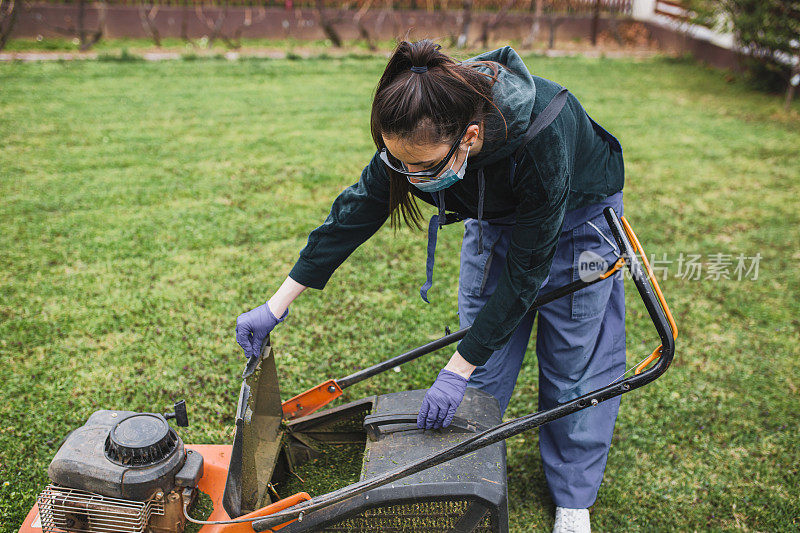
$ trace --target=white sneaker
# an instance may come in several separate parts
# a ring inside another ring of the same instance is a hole
[[[560,507],[556,507],[554,528],[552,533],[591,533],[590,522],[590,517],[588,509],[575,509]]]

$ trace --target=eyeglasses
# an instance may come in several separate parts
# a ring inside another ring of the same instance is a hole
[[[408,171],[404,164],[395,157],[385,148],[381,149],[380,154],[380,158],[389,169],[408,177],[412,177],[417,179],[422,178],[420,181],[433,181],[444,168],[455,153],[461,143],[464,136],[470,126],[480,124],[476,121],[472,121],[466,126],[445,157],[433,167],[429,169],[420,171]]]

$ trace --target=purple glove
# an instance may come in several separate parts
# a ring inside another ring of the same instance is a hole
[[[468,380],[448,370],[442,369],[439,373],[434,383],[426,393],[417,419],[417,426],[421,429],[433,429],[449,426],[464,395]]]
[[[242,347],[247,358],[256,357],[260,355],[262,344],[264,340],[278,323],[282,322],[288,314],[288,309],[280,319],[276,318],[266,303],[247,312],[240,314],[237,319],[236,328],[236,339],[238,344]]]

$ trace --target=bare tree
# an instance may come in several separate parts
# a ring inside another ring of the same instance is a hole
[[[35,19],[44,25],[61,34],[79,38],[79,51],[86,51],[92,48],[102,37],[105,31],[105,25],[107,9],[107,4],[103,1],[97,1],[92,3],[97,12],[97,24],[95,28],[91,29],[86,27],[86,0],[78,0],[77,4],[78,10],[76,25],[65,27],[49,24],[40,13],[35,14]]]
[[[251,27],[254,22],[259,22],[266,17],[266,10],[263,5],[254,8],[251,6],[245,7],[242,19],[231,32],[223,32],[223,25],[229,18],[229,2],[225,1],[218,6],[216,12],[212,15],[207,13],[201,4],[195,4],[195,13],[198,19],[205,26],[209,32],[208,37],[208,45],[211,46],[216,39],[222,40],[229,48],[236,49],[241,48],[241,36],[244,29]],[[184,36],[185,41],[189,37]]]
[[[404,26],[401,16],[394,10],[394,4],[393,0],[385,0],[381,9],[376,19],[375,28],[376,34],[381,34],[383,25],[388,17],[392,24],[392,35],[398,35]],[[433,10],[429,5],[429,11]]]
[[[342,46],[342,40],[335,28],[335,24],[340,21],[340,17],[335,17],[331,18],[326,11],[324,5],[324,0],[316,0],[315,4],[315,8],[320,25],[325,35],[332,42],[333,46],[338,48]]]
[[[561,24],[562,20],[557,15],[556,10],[556,6],[566,4],[567,9],[569,9],[569,3],[561,2],[557,0],[532,0],[531,6],[535,11],[533,21],[530,32],[522,44],[525,46],[531,46],[539,37],[542,21],[546,21],[549,30],[548,41],[548,48],[552,49],[555,45],[555,38],[557,27]]]
[[[565,19],[558,15],[564,12],[559,12],[557,8],[565,9],[568,13],[572,7],[569,2],[565,2],[557,0],[536,0],[539,4],[536,8],[539,13],[535,16],[539,21],[544,20],[547,24],[549,32],[548,39],[548,48],[551,49],[555,47],[555,41],[556,31],[558,27]]]
[[[484,48],[488,48],[490,33],[493,31],[502,23],[510,9],[515,6],[517,0],[506,0],[500,9],[491,17],[487,17],[482,24],[482,31],[480,39]]]
[[[0,51],[4,48],[17,21],[22,7],[22,0],[0,0]]]
[[[543,0],[531,0],[531,7],[534,12],[534,16],[530,31],[526,38],[524,39],[523,44],[524,47],[530,47],[538,40],[541,29],[541,23],[543,11]]]
[[[189,0],[183,0],[181,4],[182,7],[181,12],[181,38],[186,42],[194,47],[196,45],[194,41],[189,37],[188,32],[188,22],[187,17],[189,10]]]
[[[139,6],[139,16],[143,28],[151,37],[157,47],[161,48],[161,41],[160,34],[154,22],[159,10],[159,5],[152,0],[143,0]]]
[[[214,41],[219,37],[226,39],[226,38],[221,32],[223,23],[224,23],[228,13],[228,3],[224,2],[223,4],[217,7],[215,16],[207,15],[201,3],[195,4],[195,13],[199,21],[209,30],[208,39],[208,46],[212,46]]]
[[[557,27],[561,24],[562,20],[554,13],[550,12],[546,17],[548,24],[549,31],[548,44],[548,48],[551,49],[555,47],[555,39]]]
[[[376,51],[377,47],[368,30],[362,21],[363,16],[368,12],[372,4],[373,0],[367,0],[361,8],[357,12],[353,19],[358,29],[359,33],[364,40],[371,51]]]
[[[800,85],[800,62],[797,62],[793,67],[787,90],[786,96],[784,104],[784,109],[787,113],[790,109],[791,103],[794,97],[796,90],[797,86]]]
[[[241,47],[241,37],[242,33],[246,28],[250,28],[254,22],[259,22],[266,17],[266,8],[262,5],[255,8],[255,16],[254,13],[254,9],[251,5],[245,8],[244,15],[241,23],[236,26],[232,33],[232,37],[226,37],[225,40],[226,44],[231,47],[237,49]]]
[[[463,0],[462,4],[461,25],[461,29],[456,42],[456,47],[461,48],[465,47],[468,41],[469,30],[472,18],[473,0]]]
[[[84,51],[88,50],[93,46],[101,39],[105,31],[105,25],[107,10],[107,3],[100,1],[94,2],[94,6],[98,14],[98,19],[96,28],[92,29],[87,28],[85,23],[86,9],[86,0],[78,0],[78,17],[76,30],[80,43],[79,50]]]

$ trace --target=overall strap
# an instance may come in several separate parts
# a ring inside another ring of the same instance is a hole
[[[515,153],[515,160],[519,161],[526,146],[532,139],[553,122],[560,112],[565,104],[569,93],[566,88],[562,88],[553,98],[546,107],[533,121],[526,132],[522,143]]]
[[[426,303],[430,303],[428,299],[427,294],[432,285],[432,280],[435,258],[435,252],[437,241],[437,232],[446,222],[445,206],[444,191],[439,191],[435,193],[431,193],[432,198],[438,209],[438,214],[431,217],[428,227],[428,238],[426,264],[426,281],[420,288],[420,296]]]
[[[479,192],[478,197],[478,234],[477,255],[481,255],[483,252],[483,228],[482,224],[485,193],[485,178],[482,166],[479,170],[478,179]]]

